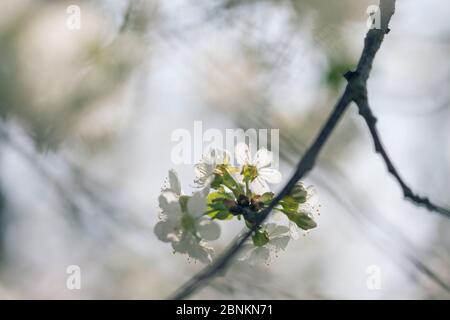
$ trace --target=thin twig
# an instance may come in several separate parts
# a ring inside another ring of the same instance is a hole
[[[396,169],[386,151],[383,145],[376,126],[377,118],[373,114],[368,102],[367,95],[356,101],[358,106],[360,115],[363,117],[368,127],[374,143],[376,152],[381,155],[387,167],[388,172],[397,180],[403,192],[405,198],[420,206],[427,208],[428,210],[436,212],[450,218],[450,210],[433,204],[427,197],[424,197],[414,193],[410,187],[405,183]]]

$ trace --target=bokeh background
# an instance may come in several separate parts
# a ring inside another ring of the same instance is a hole
[[[171,133],[180,127],[193,131],[194,120],[202,120],[204,128],[280,128],[281,169],[285,181],[324,121],[345,84],[341,75],[355,65],[362,48],[369,5],[378,4],[373,0],[157,0],[49,1],[1,0],[0,11],[0,298],[75,299],[93,298],[164,299],[202,267],[172,253],[170,246],[157,240],[152,229],[157,220],[157,198],[169,168],[179,170],[184,188],[190,190],[193,166],[171,163]],[[316,188],[321,206],[317,229],[295,241],[268,266],[250,267],[239,263],[192,298],[221,299],[332,299],[416,299],[450,297],[450,221],[405,201],[396,182],[388,175],[356,110],[352,106],[327,145],[314,171],[304,182]],[[369,84],[369,95],[385,145],[405,180],[418,192],[445,206],[450,206],[450,60],[450,2],[443,0],[399,0],[389,33],[376,60]],[[238,223],[222,224],[223,236],[213,245],[220,253],[240,230]],[[66,289],[66,267],[79,264],[82,278],[82,290]],[[67,6],[78,5],[81,10],[81,30],[69,30]],[[371,265],[380,268],[381,289],[372,291],[367,285]]]

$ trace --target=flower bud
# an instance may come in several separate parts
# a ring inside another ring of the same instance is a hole
[[[307,193],[308,193],[303,183],[299,182],[295,184],[290,193],[290,195],[292,198],[300,203],[304,203],[305,202],[307,197]]]

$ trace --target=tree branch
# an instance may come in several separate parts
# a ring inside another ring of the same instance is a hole
[[[404,197],[419,206],[424,207],[430,211],[436,212],[450,218],[450,210],[433,204],[427,197],[423,197],[413,192],[412,190],[404,181],[393,164],[383,145],[378,131],[376,126],[377,118],[373,114],[369,104],[367,96],[355,101],[359,109],[359,113],[364,119],[367,125],[373,140],[375,146],[375,150],[383,159],[387,167],[388,172],[397,180],[403,192]]]
[[[296,170],[288,182],[281,191],[265,209],[261,211],[260,218],[250,231],[241,236],[231,244],[227,250],[212,264],[198,273],[174,293],[172,299],[185,299],[206,285],[212,278],[225,271],[242,246],[250,237],[260,224],[264,222],[272,210],[284,196],[288,194],[294,185],[312,169],[320,152],[351,102],[356,102],[362,115],[365,119],[374,140],[377,152],[381,154],[387,165],[390,173],[394,175],[401,186],[406,197],[418,204],[424,206],[430,210],[438,212],[448,216],[448,210],[433,205],[428,199],[415,195],[403,181],[393,166],[382,145],[375,126],[376,120],[369,107],[367,97],[367,83],[376,54],[380,48],[386,34],[390,31],[388,27],[395,10],[395,0],[380,0],[381,28],[369,30],[365,39],[364,48],[355,71],[346,73],[345,77],[348,82],[343,94],[338,101],[329,117],[311,146],[307,150],[298,165]]]

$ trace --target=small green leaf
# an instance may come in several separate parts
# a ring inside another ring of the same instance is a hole
[[[223,182],[222,179],[223,178],[219,175],[215,175],[215,177],[211,184],[211,188],[214,189],[218,189],[222,188],[221,186]]]
[[[224,201],[229,200],[234,200],[234,196],[230,193],[226,193],[223,188],[219,188],[217,192],[210,193],[208,196],[208,207],[207,211],[210,213],[207,215],[214,219],[225,220],[230,219],[234,216],[229,212],[229,208],[225,205]]]
[[[221,211],[216,211],[215,215],[210,217],[214,218],[212,219],[225,220],[229,220],[233,218],[234,216],[227,210],[219,210]]]

